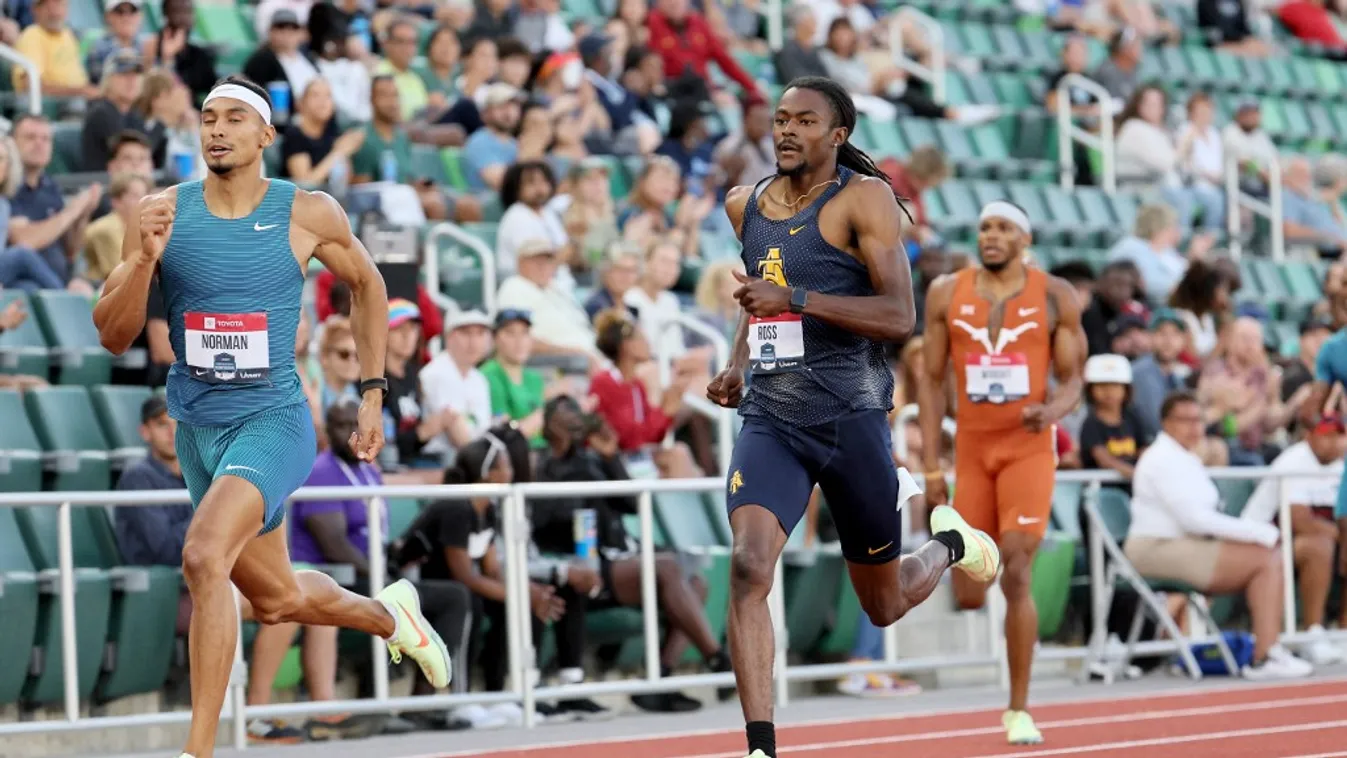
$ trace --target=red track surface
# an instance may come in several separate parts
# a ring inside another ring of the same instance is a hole
[[[1139,756],[1178,756],[1192,758],[1347,758],[1347,681],[1317,682],[1310,680],[1300,685],[1166,694],[1037,706],[1032,711],[1047,741],[1039,746],[1013,747],[1006,745],[998,711],[935,712],[890,718],[777,726],[780,758],[894,758],[984,758],[1087,755],[1098,758],[1135,758]],[[744,758],[744,739],[740,731],[655,735],[647,738],[561,744],[477,753],[495,758]]]

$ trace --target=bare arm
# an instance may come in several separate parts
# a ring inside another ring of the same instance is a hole
[[[343,512],[328,512],[307,516],[304,520],[304,526],[313,537],[326,560],[333,563],[353,565],[360,574],[368,574],[369,568],[367,556],[351,542],[347,535],[347,521]]]
[[[852,180],[855,194],[851,223],[856,235],[862,262],[866,265],[876,294],[872,296],[844,296],[810,293],[804,313],[854,333],[874,339],[898,342],[908,338],[916,327],[911,274],[902,239],[901,211],[891,188],[880,179],[865,177]]]
[[[949,342],[946,313],[954,289],[955,279],[951,276],[943,276],[935,280],[928,291],[926,303],[925,328],[922,345],[924,370],[918,377],[919,424],[922,442],[924,472],[939,472],[943,439],[941,423],[945,415],[947,395],[945,387],[949,360]]]
[[[1054,423],[1069,413],[1079,404],[1083,389],[1082,373],[1084,360],[1084,345],[1079,336],[1082,328],[1079,301],[1073,287],[1061,279],[1050,277],[1048,285],[1048,293],[1055,303],[1057,321],[1053,336],[1053,353],[1054,373],[1058,381],[1056,389],[1046,402],[1046,424]]]
[[[352,300],[351,317],[362,379],[383,378],[386,352],[388,313],[387,291],[381,275],[362,243],[352,233],[346,214],[337,202],[325,193],[299,191],[296,195],[294,207],[295,222],[303,234],[310,235],[315,242],[311,253],[350,288]]]
[[[485,572],[478,572],[465,548],[444,547],[446,563],[454,579],[466,586],[469,590],[485,599],[500,602],[505,600],[506,592],[504,584],[498,579],[488,575],[492,566],[496,566],[495,555],[495,547],[492,546],[482,561]]]
[[[124,234],[121,261],[107,277],[102,294],[93,310],[93,320],[99,332],[101,345],[115,355],[122,355],[145,328],[150,285],[171,230],[176,191],[171,189],[164,193],[148,196],[141,201],[138,211],[139,223],[128,227]],[[142,228],[146,228],[150,248],[143,249]]]
[[[39,250],[46,248],[64,237],[70,232],[82,227],[81,220],[87,220],[85,204],[77,198],[56,214],[44,220],[35,222],[21,217],[12,218],[9,227],[9,239],[12,244]]]

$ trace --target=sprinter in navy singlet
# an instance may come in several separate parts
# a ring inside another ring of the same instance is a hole
[[[738,407],[745,421],[727,473],[727,497],[733,534],[730,645],[743,710],[750,758],[775,758],[772,703],[773,631],[766,602],[779,556],[818,484],[829,505],[862,607],[877,626],[888,626],[924,600],[947,568],[955,565],[982,581],[991,581],[1000,565],[994,541],[970,527],[947,505],[932,512],[932,541],[901,559],[900,505],[919,490],[909,473],[894,469],[887,413],[892,407],[893,378],[883,354],[883,343],[906,340],[916,322],[910,272],[900,233],[903,214],[888,181],[871,160],[847,141],[856,126],[856,112],[848,91],[828,78],[806,77],[788,84],[775,111],[773,135],[778,174],[753,187],[735,187],[726,198],[726,211],[741,236],[746,273],[736,294],[742,309],[731,362],[708,384],[708,398],[726,407]]]
[[[151,280],[158,276],[167,308],[175,359],[166,385],[170,414],[177,422],[176,448],[195,513],[183,546],[183,573],[194,603],[189,634],[193,719],[183,758],[212,757],[220,713],[234,657],[238,621],[232,583],[247,600],[254,619],[269,624],[289,622],[350,628],[384,637],[395,662],[405,654],[415,660],[436,687],[446,687],[450,677],[448,650],[421,613],[416,589],[406,580],[393,583],[373,599],[354,595],[320,572],[292,570],[283,527],[285,501],[308,477],[317,450],[313,424],[293,360],[305,272],[314,257],[349,285],[362,377],[358,426],[351,445],[361,459],[373,462],[382,445],[383,370],[389,309],[383,280],[360,242],[353,237],[345,211],[327,195],[302,191],[286,181],[262,179],[262,154],[276,139],[267,92],[246,78],[230,77],[218,83],[204,101],[201,118],[202,149],[210,172],[203,181],[182,184],[140,201],[138,226],[127,226],[120,263],[109,276],[93,315],[104,347],[120,355],[143,329]]]

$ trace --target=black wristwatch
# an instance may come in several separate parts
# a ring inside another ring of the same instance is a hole
[[[800,287],[792,288],[790,302],[790,312],[793,314],[802,314],[806,308],[808,291]]]
[[[368,391],[376,389],[382,391],[385,398],[388,393],[389,386],[386,378],[374,378],[361,380],[358,385],[359,394],[362,398]]]

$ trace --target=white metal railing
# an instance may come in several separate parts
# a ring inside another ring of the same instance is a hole
[[[1067,74],[1057,85],[1056,92],[1058,131],[1059,175],[1061,186],[1066,189],[1074,188],[1075,169],[1074,143],[1079,142],[1088,148],[1098,150],[1101,155],[1102,185],[1105,192],[1116,192],[1115,143],[1114,126],[1115,102],[1113,96],[1100,84],[1080,74]],[[1074,88],[1083,89],[1095,97],[1099,108],[1100,132],[1098,136],[1077,125],[1073,117],[1070,91]]]
[[[27,95],[29,103],[28,112],[34,115],[40,115],[42,111],[41,82],[40,71],[34,63],[11,47],[7,45],[0,44],[0,57],[24,69],[27,86]]]
[[[781,0],[768,0],[764,12],[767,24],[767,41],[770,49],[774,52],[781,50],[784,39],[784,25],[785,3]]]
[[[668,386],[672,376],[672,364],[675,357],[665,347],[664,335],[672,329],[685,328],[707,340],[714,350],[715,358],[712,369],[718,371],[728,364],[731,356],[729,343],[717,329],[701,321],[691,314],[681,312],[662,325],[659,334],[651,336],[658,348],[658,362],[662,386]],[[711,419],[717,425],[717,454],[721,473],[728,473],[734,438],[734,411],[715,405],[705,398],[704,388],[692,387],[684,394],[684,402],[690,409]],[[673,431],[671,428],[665,439],[666,446],[672,443]]]
[[[480,238],[452,222],[442,222],[434,225],[427,230],[423,246],[422,269],[428,291],[439,306],[446,309],[457,308],[456,303],[442,292],[441,288],[439,252],[437,246],[441,237],[448,237],[468,249],[478,260],[482,271],[483,307],[489,313],[496,313],[497,276],[495,254]]]
[[[907,73],[929,83],[932,97],[936,103],[943,105],[946,101],[946,80],[947,66],[944,30],[938,20],[910,6],[903,6],[895,13],[889,27],[891,49],[894,65]],[[929,67],[904,54],[903,30],[905,20],[922,28],[929,47]]]
[[[1237,156],[1227,151],[1225,166],[1225,192],[1227,207],[1228,248],[1233,259],[1239,260],[1242,253],[1241,231],[1242,227],[1242,210],[1247,209],[1257,215],[1268,219],[1270,224],[1272,260],[1282,262],[1285,258],[1285,242],[1282,171],[1280,159],[1271,160],[1267,166],[1268,198],[1266,202],[1259,198],[1242,192],[1240,186],[1241,163]]]
[[[461,499],[476,497],[501,497],[510,679],[509,691],[391,698],[385,682],[377,683],[374,698],[241,707],[242,676],[231,678],[232,698],[227,698],[222,717],[232,722],[237,749],[248,747],[242,726],[249,718],[290,718],[342,713],[356,714],[440,710],[466,704],[523,703],[527,726],[535,721],[532,706],[537,699],[671,691],[696,686],[734,686],[733,673],[660,677],[657,654],[659,648],[655,578],[653,494],[659,492],[704,492],[721,490],[723,478],[575,483],[533,483],[520,485],[307,487],[296,492],[290,500],[363,499],[367,503],[370,528],[371,594],[381,589],[386,566],[378,505],[382,498]],[[592,497],[635,495],[639,497],[643,614],[647,670],[645,678],[540,688],[535,683],[536,670],[528,603],[527,547],[530,537],[525,507],[527,500],[580,495]],[[177,504],[190,500],[185,489],[135,492],[51,492],[0,494],[0,507],[57,507],[58,555],[65,719],[0,723],[0,736],[110,728],[129,728],[188,723],[191,714],[183,711],[83,718],[79,714],[72,508],[79,506],[141,506]],[[899,660],[886,652],[886,661],[786,666],[784,604],[770,603],[778,638],[774,672],[778,703],[785,705],[787,682],[832,679],[852,673],[927,671],[952,667],[1005,667],[1004,648],[993,629],[992,651]],[[1279,501],[1286,598],[1283,641],[1304,642],[1308,636],[1295,634],[1293,560],[1290,537],[1290,509],[1283,486]],[[1250,479],[1324,476],[1323,472],[1274,472],[1267,468],[1224,468],[1208,470],[1213,479]],[[1121,478],[1113,471],[1060,471],[1055,481],[1096,485]],[[1035,655],[1039,660],[1084,660],[1097,651],[1084,647],[1045,647]],[[1137,653],[1172,652],[1178,648],[1172,640],[1138,644]],[[375,661],[383,656],[381,640],[374,639]],[[1092,592],[1100,592],[1098,572],[1091,576]],[[1095,636],[1107,619],[1095,613]],[[1332,639],[1347,638],[1347,630],[1329,633]],[[780,592],[780,564],[774,591]],[[378,670],[380,678],[387,679],[386,666]],[[998,599],[993,587],[988,603]]]

